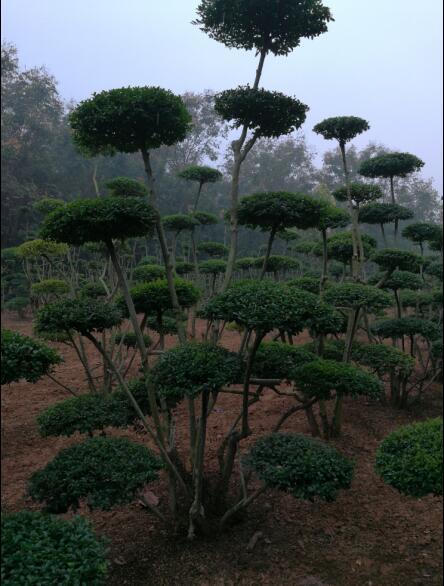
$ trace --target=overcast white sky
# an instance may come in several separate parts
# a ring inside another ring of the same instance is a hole
[[[333,146],[315,135],[311,130],[314,124],[327,116],[356,115],[368,119],[372,128],[355,142],[359,147],[373,140],[396,150],[412,152],[425,160],[424,177],[434,176],[437,187],[442,190],[442,0],[325,0],[335,18],[327,33],[314,40],[306,40],[288,57],[268,57],[262,83],[264,87],[293,95],[311,107],[303,129],[310,144],[320,153]],[[2,39],[17,44],[22,65],[27,67],[44,64],[57,79],[62,97],[78,101],[87,97],[94,91],[130,85],[159,85],[178,93],[208,89],[222,90],[252,81],[256,64],[254,53],[231,49],[211,40],[191,23],[199,0],[2,0]]]

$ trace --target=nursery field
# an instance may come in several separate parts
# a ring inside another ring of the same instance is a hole
[[[297,586],[381,586],[440,585],[442,581],[442,497],[430,496],[416,499],[403,495],[383,482],[374,472],[375,452],[382,439],[401,425],[439,416],[441,412],[441,392],[437,383],[427,390],[420,405],[402,411],[364,397],[345,399],[344,416],[346,422],[341,437],[330,441],[341,453],[357,462],[351,489],[340,492],[336,501],[331,503],[302,501],[278,491],[269,491],[253,504],[244,518],[224,532],[189,542],[183,533],[171,531],[138,503],[115,507],[109,512],[91,511],[82,505],[79,513],[91,520],[98,535],[108,538],[110,567],[107,582],[110,586],[187,585],[199,586],[275,584]],[[50,405],[67,398],[67,393],[46,377],[37,384],[22,382],[2,388],[2,512],[14,512],[23,509],[40,509],[26,495],[27,483],[34,472],[44,466],[63,448],[79,442],[81,436],[40,438],[35,418]],[[242,446],[244,450],[272,428],[283,412],[291,406],[292,399],[266,390],[259,402],[251,407],[251,434]],[[216,449],[241,401],[241,396],[223,394],[208,421],[206,465],[211,477],[211,466],[216,466]],[[72,348],[52,342],[65,360],[53,372],[63,384],[76,388],[85,388],[84,375]],[[151,484],[146,496],[154,506],[162,506],[167,493],[165,476],[160,475],[160,479]],[[280,431],[310,434],[304,412],[300,411],[286,421]],[[153,447],[143,430],[130,427],[121,430],[107,429],[106,435],[126,437]],[[33,334],[31,320],[4,315],[2,326],[29,335]],[[185,407],[182,402],[177,409],[178,446],[188,444]],[[220,344],[229,349],[237,349],[240,337],[238,332],[225,331]],[[92,365],[98,356],[91,346],[86,349]],[[175,338],[167,336],[166,348],[176,345]],[[198,321],[197,338],[203,333],[204,324]],[[304,342],[307,336],[303,333],[296,339],[297,343]]]

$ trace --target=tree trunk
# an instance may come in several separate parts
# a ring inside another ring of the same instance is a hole
[[[322,245],[323,254],[322,269],[322,273],[320,283],[320,292],[322,296],[322,294],[325,288],[326,283],[328,279],[328,262],[327,239],[327,231],[322,229],[322,241],[323,247]]]
[[[353,248],[352,265],[352,276],[354,280],[359,280],[362,270],[360,261],[358,248],[359,244],[359,239],[358,235],[359,231],[357,220],[352,200],[351,193],[350,180],[346,157],[345,143],[339,142],[346,184],[347,195],[350,213],[352,221],[352,244]]]
[[[267,271],[267,266],[269,258],[270,258],[272,247],[276,232],[276,228],[272,228],[272,229],[269,236],[266,253],[264,259],[264,261],[259,279],[259,281],[263,279]]]

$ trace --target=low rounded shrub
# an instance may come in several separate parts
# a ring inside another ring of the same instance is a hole
[[[82,286],[79,291],[79,297],[84,298],[90,298],[94,299],[105,298],[107,295],[106,291],[102,283],[98,281],[91,281]]]
[[[254,268],[258,267],[257,266],[257,258],[255,257],[246,257],[238,259],[237,258],[235,265],[236,270],[246,270]]]
[[[208,260],[199,262],[199,271],[203,274],[217,275],[225,272],[227,264],[226,261],[217,259],[212,259]]]
[[[360,364],[369,368],[381,376],[388,373],[396,373],[405,376],[409,376],[415,367],[415,359],[410,355],[395,347],[382,344],[354,344],[352,351],[352,358]]]
[[[290,280],[286,282],[287,286],[297,288],[315,294],[319,294],[320,288],[320,280],[314,277],[306,276],[301,276],[303,277],[298,277]]]
[[[139,284],[131,288],[130,293],[134,303],[137,313],[152,314],[158,315],[158,313],[173,309],[167,279],[163,279]],[[200,296],[199,291],[191,282],[178,278],[174,280],[179,303],[182,308],[186,308],[195,304],[198,300]],[[121,297],[116,301],[124,312],[126,305]]]
[[[23,511],[1,516],[1,547],[2,551],[1,570],[1,579],[4,586],[30,585],[63,586],[82,585],[101,586],[106,584],[107,565],[105,543],[96,537],[88,521],[79,516],[69,521],[38,512]]]
[[[317,359],[316,355],[302,347],[278,342],[262,342],[259,347],[256,353],[253,364],[253,376],[260,378],[278,378],[287,379],[291,371],[297,366]]]
[[[247,465],[256,471],[259,477],[267,486],[290,493],[297,498],[312,501],[317,497],[328,502],[334,501],[339,490],[350,488],[353,475],[353,464],[332,447],[316,439],[298,434],[273,433],[267,436],[261,437],[252,447],[246,459]]]
[[[106,184],[111,196],[118,197],[148,197],[148,189],[142,182],[126,177],[115,177],[107,182]]]
[[[133,277],[134,281],[139,282],[148,282],[160,279],[164,279],[166,275],[165,268],[160,265],[143,264],[135,268],[133,272]]]
[[[22,243],[16,250],[19,257],[29,259],[35,259],[43,256],[48,257],[64,256],[69,250],[68,246],[62,242],[56,242],[49,238],[47,239],[36,239]],[[56,211],[64,211],[63,207]]]
[[[236,354],[217,346],[207,343],[189,342],[165,352],[159,359],[151,372],[152,380],[159,395],[171,401],[180,402],[185,396],[194,397],[205,390],[213,392],[219,391],[224,385],[239,382],[242,370],[242,363]]]
[[[59,279],[46,279],[39,282],[33,283],[31,286],[31,293],[36,296],[40,296],[51,295],[60,296],[68,293],[70,289],[69,285],[66,281]]]
[[[192,263],[185,261],[177,261],[175,267],[175,272],[179,275],[187,275],[192,273],[195,271],[195,267]]]
[[[96,437],[72,446],[60,451],[52,461],[47,464],[45,468],[33,474],[29,484],[29,494],[33,499],[46,504],[46,510],[58,514],[67,512],[71,508],[75,511],[79,506],[81,500],[85,500],[90,509],[98,508],[106,511],[115,506],[131,502],[146,483],[155,480],[162,465],[149,449],[124,438]]]
[[[434,419],[401,427],[385,438],[377,450],[375,470],[386,483],[395,488],[401,493],[415,497],[421,497],[429,494],[442,495],[443,461],[443,426],[442,419]]]
[[[1,329],[1,384],[8,384],[24,379],[28,382],[33,383],[37,382],[43,376],[50,373],[54,366],[62,362],[62,359],[57,352],[44,344],[20,333],[5,329]]]

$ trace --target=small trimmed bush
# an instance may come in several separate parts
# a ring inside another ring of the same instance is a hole
[[[362,308],[369,312],[376,312],[382,309],[392,306],[392,299],[391,295],[374,286],[357,283],[341,283],[330,286],[327,290],[324,297],[325,301],[341,309],[355,309]]]
[[[290,280],[286,282],[287,286],[297,288],[315,294],[319,294],[320,288],[320,280],[313,277],[307,276],[301,276],[303,277],[298,277]]]
[[[225,272],[227,264],[226,261],[222,260],[214,259],[209,260],[200,262],[199,265],[199,269],[202,274],[218,275]]]
[[[378,265],[381,269],[391,271],[398,270],[414,272],[418,272],[420,267],[423,262],[423,258],[417,254],[412,252],[396,249],[389,249],[387,248],[374,254],[371,258],[372,261]]]
[[[130,503],[145,484],[156,479],[162,465],[148,448],[123,438],[97,437],[85,441],[60,451],[52,461],[47,464],[45,468],[33,474],[29,484],[29,494],[33,499],[46,504],[46,510],[58,514],[67,512],[70,508],[77,510],[81,501],[85,499],[90,509],[110,510],[113,506]]]
[[[39,282],[33,283],[31,287],[31,291],[33,295],[38,296],[52,295],[59,296],[63,295],[69,292],[69,285],[66,281],[59,279],[46,279]]]
[[[28,382],[33,383],[37,382],[43,376],[50,373],[54,366],[61,363],[62,359],[57,352],[44,344],[20,333],[9,330],[1,329],[1,384],[8,384],[24,379]]]
[[[297,498],[312,501],[317,497],[328,502],[334,501],[339,490],[350,488],[353,475],[353,464],[332,447],[318,440],[299,434],[274,433],[257,440],[246,458],[246,462],[269,487],[290,493]]]
[[[131,288],[130,293],[136,309],[137,313],[156,314],[172,309],[172,303],[167,279],[163,279],[139,284]],[[180,306],[184,308],[190,307],[198,301],[200,294],[198,289],[191,283],[185,280],[177,278],[175,281],[175,286]],[[126,305],[123,298],[119,298],[117,302],[124,312]]]
[[[101,586],[106,584],[107,565],[105,544],[96,537],[88,521],[80,517],[69,520],[65,520],[38,512],[23,511],[2,516],[1,521],[2,546],[1,577],[3,586],[31,585],[60,586],[86,585],[91,586]]]
[[[289,378],[289,374],[295,367],[317,359],[316,355],[302,347],[278,342],[264,342],[260,344],[255,356],[253,366],[253,376],[261,378],[280,378],[285,379]]]
[[[412,372],[415,366],[415,359],[410,355],[395,347],[382,344],[354,344],[352,350],[352,359],[361,364],[369,368],[381,376],[388,373],[396,373],[405,376],[409,376]]]
[[[111,196],[118,197],[144,197],[148,196],[148,189],[142,182],[126,177],[115,177],[107,182],[106,184]]]
[[[421,497],[429,494],[442,495],[443,461],[443,426],[442,419],[434,419],[401,427],[384,439],[377,451],[375,469],[385,482],[396,489],[401,493],[415,497]]]
[[[387,319],[373,324],[372,329],[374,333],[382,338],[391,338],[398,339],[404,336],[412,336],[419,335],[427,340],[432,341],[438,338],[440,334],[440,330],[434,323],[427,320],[415,317],[403,317],[405,318],[391,319]]]
[[[98,281],[93,281],[87,283],[80,288],[79,293],[79,297],[84,298],[90,298],[94,299],[105,298],[107,295],[106,291],[102,283]]]
[[[160,265],[143,264],[135,268],[133,272],[133,277],[134,281],[141,282],[148,282],[160,279],[164,279],[166,275],[165,268]]]
[[[179,275],[187,275],[192,273],[195,271],[195,267],[192,263],[185,261],[177,261],[175,267],[175,272]]]

